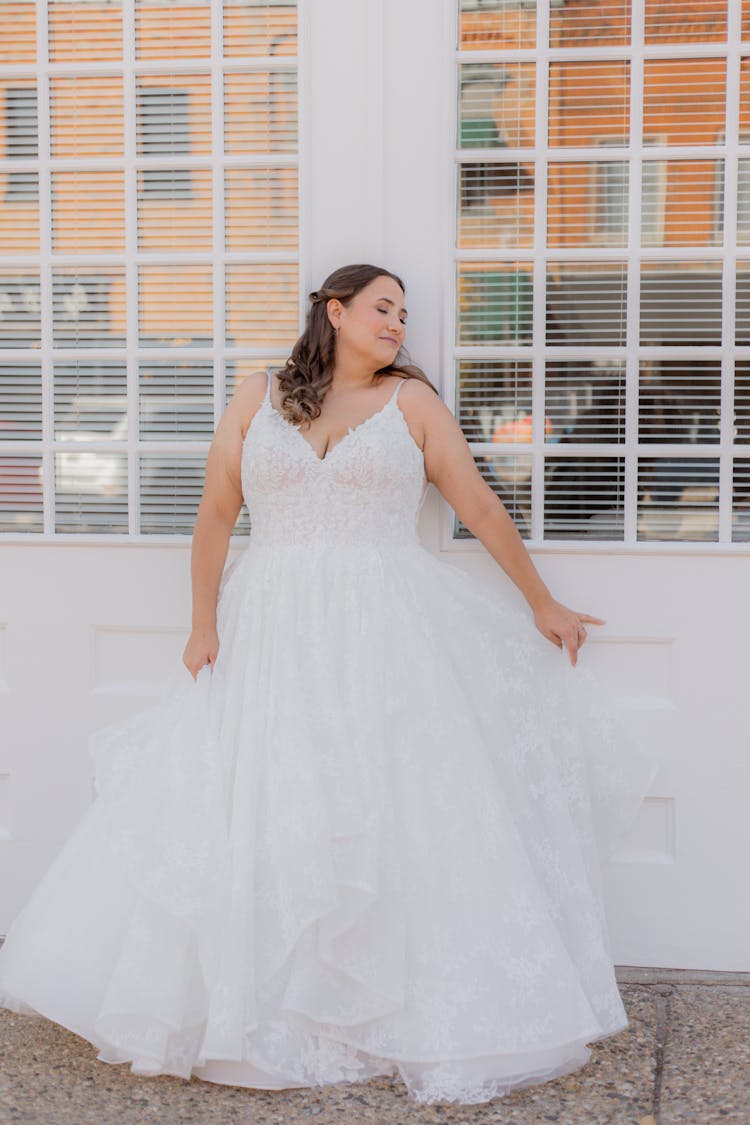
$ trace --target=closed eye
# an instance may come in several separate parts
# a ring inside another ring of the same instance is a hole
[[[380,311],[383,314],[387,314],[389,310],[387,309],[380,308],[376,311]],[[406,318],[400,317],[400,323],[404,326],[406,326]]]

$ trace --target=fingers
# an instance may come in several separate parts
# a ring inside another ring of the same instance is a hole
[[[600,619],[591,615],[583,613],[576,613],[576,616],[580,621],[592,624],[597,624],[602,625],[606,623],[603,619]]]

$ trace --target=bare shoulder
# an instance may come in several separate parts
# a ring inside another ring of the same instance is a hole
[[[415,377],[408,377],[400,389],[398,401],[410,430],[417,444],[424,450],[426,436],[447,416],[453,417],[440,396],[426,383]]]
[[[268,378],[265,370],[257,370],[244,377],[237,387],[227,407],[222,421],[226,420],[229,426],[233,428],[238,427],[244,439],[253,417],[262,404],[268,383]]]

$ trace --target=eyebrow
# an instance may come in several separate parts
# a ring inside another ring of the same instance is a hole
[[[382,297],[377,300],[385,301],[389,305],[393,306],[396,304],[392,300],[386,297]],[[408,313],[406,308],[402,307],[399,311],[408,317]]]

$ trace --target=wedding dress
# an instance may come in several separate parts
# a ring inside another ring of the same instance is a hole
[[[139,1075],[164,1074],[269,1089],[360,1081],[378,1075],[400,1076],[415,1101],[476,1103],[577,1069],[591,1056],[588,1044],[629,1026],[612,970],[600,870],[632,823],[657,768],[625,735],[583,660],[575,669],[496,588],[433,556],[419,541],[416,520],[427,488],[423,459],[398,404],[400,382],[384,407],[348,432],[322,459],[266,397],[243,441],[242,482],[252,526],[247,549],[224,571],[218,604],[219,655],[213,670],[175,673],[159,704],[92,737],[96,797],[15,921],[0,952],[0,1003],[16,1012],[38,1012],[94,1043],[104,1063],[127,1063]]]

